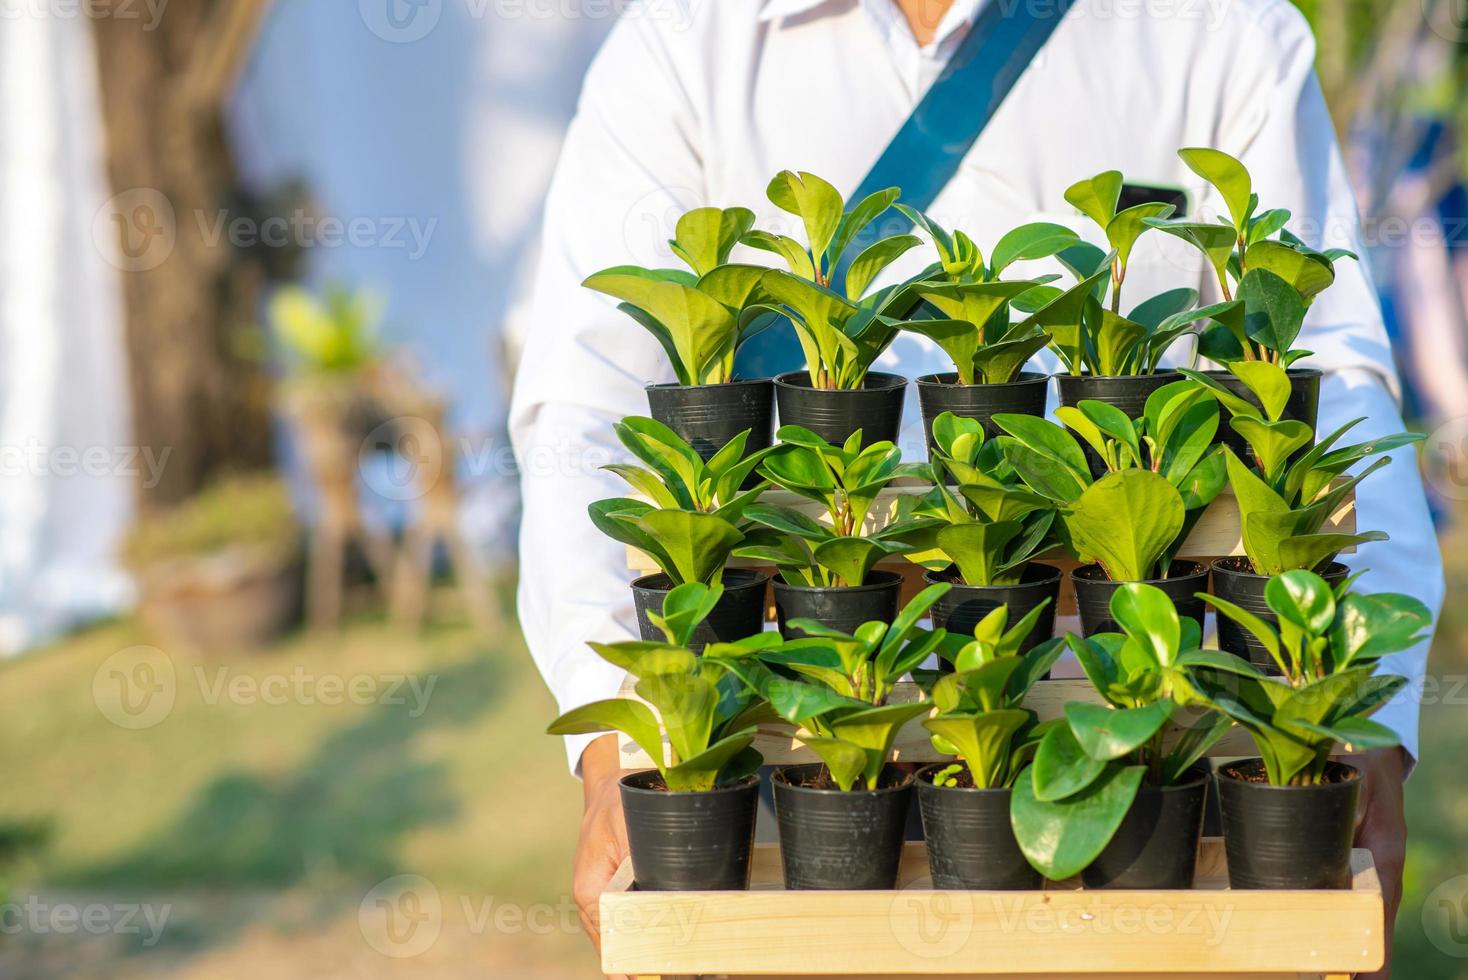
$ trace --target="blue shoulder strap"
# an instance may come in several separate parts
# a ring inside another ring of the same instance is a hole
[[[1033,58],[1044,46],[1075,0],[1053,0],[1045,3],[988,0],[948,63],[849,200],[857,202],[873,192],[896,185],[902,188],[902,202],[920,211],[926,210],[951,180],[960,164]],[[757,335],[742,347],[736,359],[736,374],[741,377],[769,377],[803,368],[804,359],[791,327],[783,322]],[[880,229],[883,236],[898,233],[896,211],[873,224],[848,247],[832,281],[840,286],[849,263]]]

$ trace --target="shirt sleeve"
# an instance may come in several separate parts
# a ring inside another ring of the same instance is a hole
[[[528,335],[512,396],[510,432],[521,474],[522,518],[520,536],[519,619],[530,652],[562,711],[617,694],[623,673],[592,653],[586,642],[632,638],[636,625],[624,547],[598,533],[587,516],[588,503],[628,492],[623,482],[598,467],[621,457],[611,424],[624,416],[648,413],[643,385],[673,379],[656,339],[617,309],[615,301],[579,285],[592,272],[622,263],[662,268],[676,264],[666,244],[677,216],[702,200],[704,184],[694,116],[653,18],[632,7],[623,15],[590,68],[548,193],[540,261],[532,294]],[[572,770],[578,772],[581,753],[593,735],[565,739]]]
[[[1258,63],[1248,65],[1229,89],[1239,96],[1223,117],[1217,145],[1239,155],[1249,169],[1264,207],[1286,207],[1293,215],[1288,227],[1314,248],[1346,248],[1361,256],[1361,262],[1344,259],[1336,263],[1337,281],[1313,303],[1297,345],[1315,352],[1299,364],[1324,370],[1317,430],[1324,434],[1353,419],[1364,419],[1342,440],[1343,445],[1402,431],[1399,380],[1362,240],[1359,212],[1314,68],[1315,44],[1305,19],[1288,3],[1265,6],[1258,20],[1257,43],[1248,48]],[[1385,531],[1391,541],[1369,543],[1340,559],[1354,570],[1368,570],[1356,586],[1364,592],[1404,592],[1424,602],[1436,615],[1444,596],[1442,561],[1419,473],[1415,446],[1393,452],[1390,463],[1357,486],[1357,528]],[[1384,659],[1379,671],[1408,677],[1407,688],[1376,717],[1393,729],[1415,760],[1418,746],[1418,720],[1428,644]]]

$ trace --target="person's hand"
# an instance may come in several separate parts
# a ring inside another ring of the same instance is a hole
[[[1380,882],[1386,911],[1385,934],[1386,960],[1381,970],[1370,974],[1357,974],[1359,980],[1386,980],[1390,977],[1391,954],[1394,925],[1402,894],[1407,831],[1404,807],[1403,784],[1407,768],[1407,756],[1403,749],[1394,748],[1370,751],[1346,760],[1362,769],[1364,778],[1357,818],[1355,846],[1371,850]]]
[[[616,735],[607,735],[592,742],[584,751],[581,759],[584,799],[584,811],[574,866],[572,891],[583,929],[600,952],[599,898],[629,851],[619,785],[621,773]]]

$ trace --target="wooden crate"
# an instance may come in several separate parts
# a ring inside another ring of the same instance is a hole
[[[600,899],[603,971],[649,978],[724,976],[918,977],[935,975],[1044,980],[1076,976],[1290,980],[1319,977],[1337,980],[1379,968],[1384,959],[1384,905],[1369,851],[1353,851],[1353,887],[1340,891],[1229,891],[1222,840],[1210,837],[1202,842],[1194,889],[1182,891],[1083,890],[1074,882],[1053,884],[1038,892],[933,891],[923,843],[906,843],[896,891],[787,891],[783,889],[778,845],[756,845],[750,892],[640,892],[633,889],[630,863],[625,861]]]

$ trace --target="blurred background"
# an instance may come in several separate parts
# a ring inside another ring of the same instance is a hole
[[[571,0],[281,0],[3,0],[0,4],[0,743],[8,760],[0,786],[0,977],[592,976],[597,970],[567,891],[581,798],[557,741],[538,734],[555,711],[518,637],[512,610],[517,483],[503,425],[545,187],[586,66],[622,4]],[[1347,152],[1416,427],[1431,434],[1424,463],[1449,565],[1449,596],[1424,697],[1422,761],[1408,788],[1412,832],[1406,898],[1397,928],[1398,977],[1468,977],[1468,787],[1459,753],[1468,729],[1468,614],[1453,598],[1468,587],[1468,4],[1461,0],[1298,0],[1318,32],[1320,75]]]

